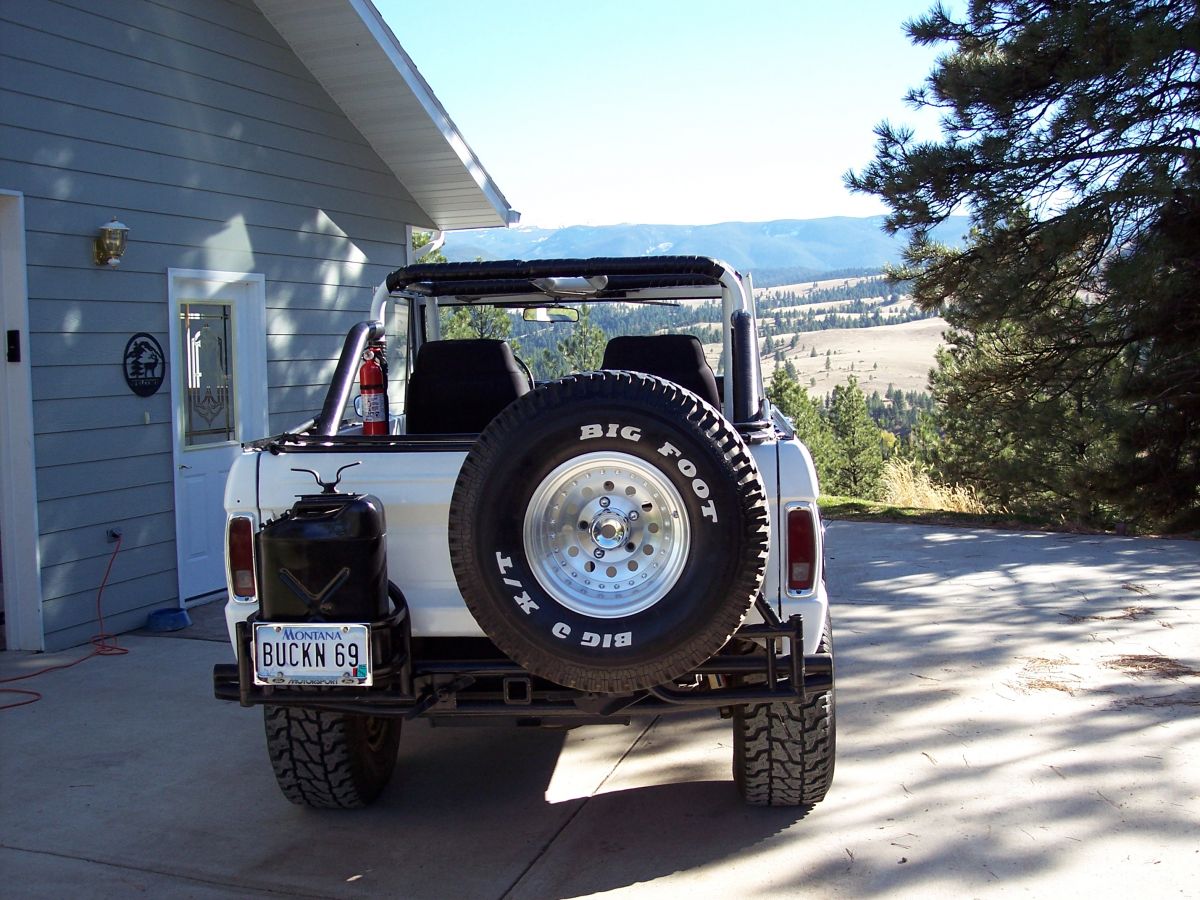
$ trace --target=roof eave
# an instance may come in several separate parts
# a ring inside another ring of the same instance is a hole
[[[255,0],[261,11],[405,188],[433,225],[442,230],[506,226],[518,223],[519,218],[416,67],[370,0],[346,0],[342,3],[315,4],[307,0]],[[379,111],[395,105],[396,115],[382,117]],[[436,137],[428,132],[432,124]]]

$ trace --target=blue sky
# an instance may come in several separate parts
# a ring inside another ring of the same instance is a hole
[[[873,157],[873,126],[883,118],[915,126],[920,135],[936,136],[936,115],[911,111],[901,97],[928,74],[940,49],[911,46],[903,33],[901,22],[927,10],[930,0],[855,0],[838,4],[808,0],[752,0],[740,3],[687,0],[450,0],[421,5],[400,0],[374,0],[378,8],[526,226],[622,223],[686,224],[876,214],[885,210],[874,198],[851,194],[842,186],[842,172],[865,165]]]

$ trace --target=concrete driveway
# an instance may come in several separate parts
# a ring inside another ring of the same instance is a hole
[[[406,727],[398,777],[378,805],[361,812],[316,812],[291,806],[277,791],[266,756],[260,713],[211,699],[208,672],[229,650],[212,641],[127,636],[128,656],[99,658],[16,685],[42,691],[42,702],[0,713],[0,867],[6,896],[306,897],[545,898],[605,894],[645,897],[1078,896],[1200,896],[1200,546],[1191,542],[834,522],[828,532],[838,671],[838,764],[833,790],[811,813],[743,808],[731,783],[729,725],[710,713],[562,733]],[[0,678],[79,656],[81,650],[49,656],[0,654]]]

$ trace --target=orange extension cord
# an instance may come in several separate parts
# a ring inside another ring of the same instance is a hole
[[[47,667],[27,674],[1,679],[0,684],[5,684],[35,677],[48,672],[69,668],[79,664],[95,656],[123,655],[129,652],[127,648],[123,648],[117,645],[115,635],[105,632],[101,603],[103,591],[109,578],[114,561],[121,548],[122,538],[118,537],[96,597],[96,613],[100,631],[89,640],[93,647],[92,652],[71,662]],[[1,711],[35,703],[42,699],[42,694],[33,690],[0,688],[0,693],[22,695],[26,699],[0,706]]]

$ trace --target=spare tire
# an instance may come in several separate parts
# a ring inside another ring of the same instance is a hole
[[[490,423],[465,459],[454,490],[449,515],[449,547],[456,579],[465,602],[483,630],[500,649],[532,673],[563,685],[594,692],[626,692],[666,683],[694,669],[719,650],[737,628],[762,586],[768,552],[768,511],[765,491],[749,447],[719,411],[691,392],[671,382],[634,372],[601,370],[546,384],[516,400]]]

